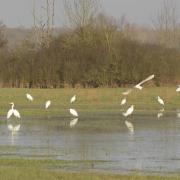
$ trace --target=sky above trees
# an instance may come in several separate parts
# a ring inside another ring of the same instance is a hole
[[[101,2],[102,7],[101,8],[103,12],[110,16],[112,16],[118,19],[119,19],[123,16],[126,16],[126,18],[129,22],[138,24],[140,25],[151,26],[153,17],[156,17],[157,12],[160,8],[163,0],[111,0],[113,1],[107,0],[100,0]],[[32,14],[33,0],[0,0],[0,19],[3,23],[9,27],[15,27],[19,26],[30,27],[33,25],[33,16]],[[56,0],[55,16],[55,25],[59,27],[59,26],[63,27],[66,23],[66,19],[64,13],[62,2],[62,0]],[[36,0],[36,8],[39,9],[45,0]],[[174,0],[177,4],[177,8],[180,9],[180,1],[178,0]],[[180,10],[179,12],[178,11],[180,17]]]

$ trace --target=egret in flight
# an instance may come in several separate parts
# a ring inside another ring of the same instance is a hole
[[[164,106],[164,100],[158,96],[157,99],[159,103],[160,104]]]
[[[45,109],[48,109],[51,104],[51,101],[49,100],[47,101],[46,101],[45,105]]]
[[[135,85],[134,87],[140,90],[142,90],[144,88],[139,84]]]
[[[34,98],[30,95],[31,94],[26,93],[26,96],[29,101],[33,101]]]
[[[74,127],[77,123],[78,122],[78,118],[76,118],[70,121],[70,127]]]
[[[134,127],[132,123],[126,120],[125,123],[127,127],[131,133],[134,133]]]
[[[155,77],[154,73],[153,75],[151,75],[136,85],[134,87],[140,90],[144,89],[143,88],[141,85],[148,81],[153,79]]]
[[[13,102],[9,103],[11,104],[11,108],[8,112],[7,115],[7,119],[8,119],[13,115],[18,118],[21,118],[20,113],[19,114],[18,110],[14,109],[14,103]]]
[[[76,102],[75,101],[76,99],[76,95],[75,95],[71,98],[70,103]]]
[[[124,113],[122,114],[126,117],[132,114],[134,110],[134,105],[131,105],[131,107],[129,107],[127,111]]]
[[[78,114],[76,110],[74,109],[70,109],[70,112],[73,116],[78,117]]]
[[[122,105],[126,104],[126,100],[127,102],[126,98],[123,98],[121,102],[121,106]]]

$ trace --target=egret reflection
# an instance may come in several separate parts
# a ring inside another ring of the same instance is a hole
[[[17,134],[18,130],[19,132],[20,130],[21,125],[19,123],[18,125],[8,124],[7,127],[10,132],[11,130],[11,143],[14,144],[14,138]]]
[[[176,116],[178,117],[176,118],[180,118],[180,110],[178,108],[177,112]]]
[[[132,123],[126,120],[125,123],[128,129],[131,134],[134,134],[134,127]]]
[[[75,126],[77,124],[78,120],[78,118],[76,118],[70,121],[70,126],[71,128]]]
[[[163,116],[163,113],[162,112],[158,112],[157,117],[158,119]]]
[[[163,112],[166,110],[163,108],[161,109],[160,109],[157,115],[157,117],[158,119],[163,116]]]

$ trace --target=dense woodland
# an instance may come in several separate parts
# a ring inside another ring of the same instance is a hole
[[[92,6],[86,7],[81,0],[73,0],[79,3],[78,6],[85,7],[88,12],[85,16],[82,12],[77,18],[73,13],[73,9],[68,11],[69,23],[71,26],[64,27],[55,37],[53,34],[54,27],[49,25],[47,20],[47,25],[43,29],[41,24],[34,26],[26,38],[22,41],[20,45],[9,48],[5,35],[6,27],[2,24],[0,28],[0,87],[22,87],[37,88],[82,87],[87,88],[92,87],[123,87],[135,84],[150,75],[155,73],[155,78],[153,84],[157,86],[171,84],[175,84],[180,82],[180,30],[179,23],[174,24],[173,19],[168,19],[168,23],[173,21],[173,24],[170,23],[164,27],[164,21],[162,17],[164,12],[162,10],[157,19],[155,28],[151,29],[152,34],[148,41],[137,38],[137,34],[133,30],[133,25],[122,19],[119,21],[107,16],[102,13],[94,13],[94,1],[87,0]],[[81,18],[87,19],[82,24]],[[141,32],[138,32],[138,36],[141,37]],[[70,7],[74,9],[73,2]],[[68,5],[66,3],[66,8],[70,8]],[[77,13],[77,6],[74,12]],[[77,19],[72,19],[72,17]]]

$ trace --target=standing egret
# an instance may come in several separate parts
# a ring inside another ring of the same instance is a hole
[[[158,96],[157,99],[160,104],[164,106],[164,102],[163,99]]]
[[[71,98],[70,103],[76,102],[75,101],[76,99],[76,95],[75,95]]]
[[[31,94],[26,93],[26,96],[29,101],[33,101],[34,98],[30,95]]]
[[[131,133],[134,133],[134,127],[132,123],[126,120],[125,123],[127,127]]]
[[[180,112],[177,112],[177,118],[180,118]]]
[[[177,118],[180,118],[180,109],[177,109],[176,114]]]
[[[70,112],[73,116],[78,117],[78,114],[76,110],[74,109],[70,109]]]
[[[131,105],[130,109],[129,107],[128,110],[124,113],[122,114],[126,117],[133,113],[134,109],[134,105]]]
[[[123,98],[121,102],[121,106],[122,105],[126,104],[126,100],[127,102],[126,98]]]
[[[131,93],[132,91],[132,89],[129,89],[124,92],[122,92],[123,95],[127,95]]]
[[[74,127],[77,123],[78,122],[78,118],[76,118],[70,121],[70,127]]]
[[[180,85],[178,85],[178,89],[177,87],[176,92],[180,92]]]
[[[45,109],[48,109],[51,104],[51,101],[49,100],[47,101],[46,101],[45,105]]]
[[[18,118],[21,118],[20,113],[19,114],[18,110],[14,109],[14,103],[13,102],[9,103],[12,105],[10,110],[8,111],[7,115],[7,119],[8,119],[13,115]]]
[[[136,85],[134,87],[140,90],[142,90],[143,87],[141,85],[148,81],[153,79],[155,77],[154,73],[153,75],[151,75]]]

